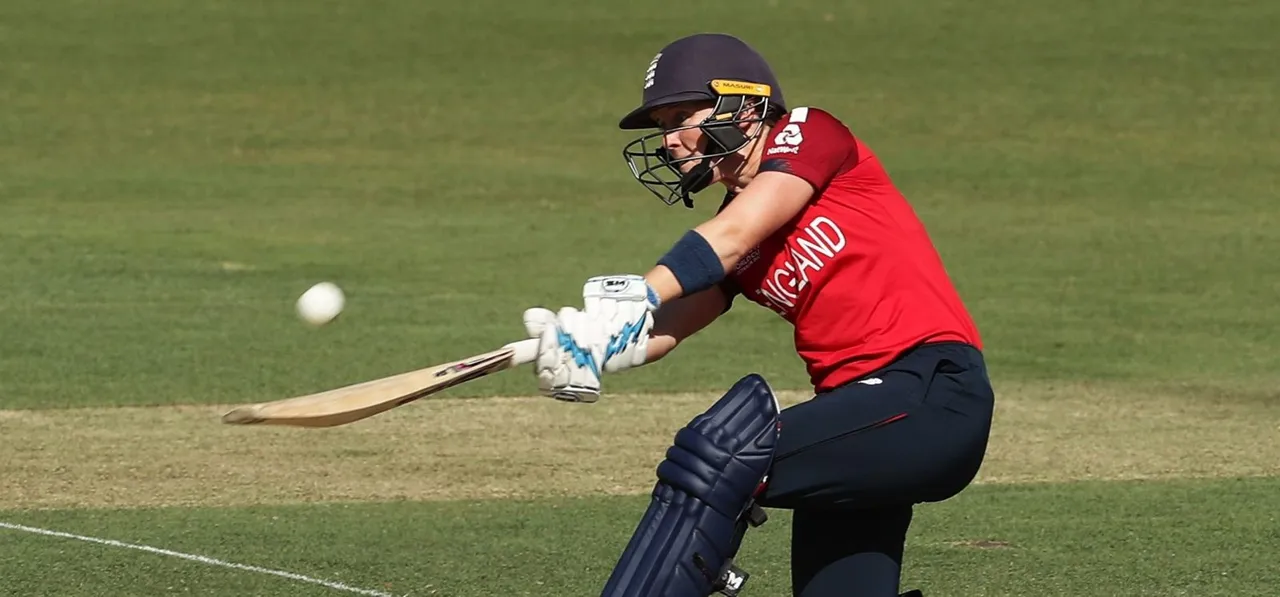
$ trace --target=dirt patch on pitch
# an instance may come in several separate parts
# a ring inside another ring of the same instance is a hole
[[[346,427],[323,429],[224,426],[217,421],[226,407],[118,408],[0,412],[0,434],[6,446],[0,464],[0,509],[180,505],[228,505],[327,501],[461,499],[648,492],[654,482],[653,469],[669,445],[674,432],[715,399],[705,395],[611,397],[593,405],[572,405],[537,397],[423,401]],[[1096,386],[1007,385],[1000,388],[995,431],[979,483],[1261,475],[1280,474],[1280,407],[1249,401],[1199,399]],[[788,392],[781,400],[790,405],[807,396]]]

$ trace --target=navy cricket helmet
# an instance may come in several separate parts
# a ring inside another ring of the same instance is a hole
[[[760,126],[750,137],[743,133],[740,124],[758,122],[784,114],[786,110],[781,88],[770,66],[758,52],[738,38],[726,34],[700,33],[679,39],[667,45],[652,59],[645,74],[642,103],[619,121],[622,130],[660,128],[650,115],[657,108],[689,101],[714,101],[714,111],[702,123],[649,133],[624,146],[624,157],[635,179],[669,205],[681,200],[688,207],[693,207],[690,195],[706,188],[712,180],[712,168],[721,159],[740,150],[760,134]],[[665,147],[664,137],[667,133],[699,127],[706,134],[707,146],[702,154],[679,159],[673,158]],[[697,161],[686,174],[678,166],[688,161]]]

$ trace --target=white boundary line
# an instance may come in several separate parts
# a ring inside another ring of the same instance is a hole
[[[234,563],[198,555],[184,553],[143,545],[131,544],[113,540],[97,538],[4,522],[0,520],[0,528],[46,536],[70,539],[114,547],[130,549],[182,559],[232,569],[271,575],[322,586],[332,589],[370,597],[397,597],[390,594],[378,591],[358,588],[336,582],[314,578],[294,573]]]

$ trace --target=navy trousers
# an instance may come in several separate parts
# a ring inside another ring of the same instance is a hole
[[[793,510],[791,553],[793,595],[800,597],[897,597],[903,550],[914,504],[946,500],[963,490],[975,478],[985,454],[994,408],[994,394],[981,353],[973,347],[958,343],[923,344],[880,370],[784,410],[778,446],[766,491],[759,501],[763,507]]]

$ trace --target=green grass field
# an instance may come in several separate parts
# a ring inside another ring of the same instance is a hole
[[[792,402],[805,399],[806,379],[783,321],[744,302],[661,364],[606,379],[604,400],[579,408],[536,397],[527,371],[498,375],[355,425],[325,431],[225,427],[217,418],[230,405],[312,392],[489,350],[520,336],[523,308],[574,303],[588,275],[643,271],[686,229],[712,214],[717,196],[692,211],[662,205],[629,177],[615,120],[638,102],[643,72],[656,49],[677,36],[708,29],[742,35],[772,60],[791,103],[832,110],[878,153],[923,218],[983,333],[999,403],[990,456],[975,486],[954,500],[917,509],[904,581],[931,596],[1273,596],[1280,539],[1275,496],[1280,484],[1280,160],[1280,91],[1273,56],[1280,4],[1267,2],[868,2],[764,1],[648,4],[555,0],[442,2],[56,0],[0,4],[0,568],[2,595],[596,595],[643,509],[653,469],[674,432],[745,372],[761,372]],[[749,535],[741,561],[754,575],[745,597],[787,596],[787,513]],[[310,329],[293,316],[293,299],[319,280],[335,280],[348,294],[348,309],[334,325]],[[343,588],[123,547],[146,546],[341,584]],[[33,528],[122,543],[109,545],[31,532]]]

